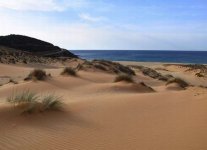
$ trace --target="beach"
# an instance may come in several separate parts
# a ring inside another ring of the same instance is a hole
[[[1,18],[0,29],[0,150],[207,150],[207,0],[101,0],[0,0],[0,14]]]
[[[76,150],[118,150],[136,150],[138,149],[147,150],[151,149],[156,150],[190,150],[207,149],[207,130],[206,126],[207,122],[206,118],[207,110],[207,90],[205,87],[207,83],[206,77],[200,77],[194,76],[200,69],[189,69],[188,66],[182,66],[174,64],[154,63],[118,62],[126,66],[131,65],[136,74],[133,78],[134,82],[129,83],[124,81],[118,82],[113,82],[117,74],[107,72],[93,69],[77,71],[77,76],[62,76],[60,74],[65,66],[57,66],[52,68],[39,65],[38,67],[43,69],[52,76],[50,79],[45,81],[24,81],[24,79],[36,66],[22,65],[0,64],[0,79],[2,86],[0,86],[0,115],[1,119],[0,126],[0,149],[5,150],[14,150],[18,149],[25,150],[38,150],[42,149],[59,150],[73,149]],[[27,114],[21,114],[11,105],[5,100],[13,93],[19,93],[26,90],[42,94],[52,93],[62,97],[64,105],[64,111],[50,111],[41,113]],[[149,76],[151,72],[148,75],[143,73],[140,69],[136,69],[136,65],[143,66],[150,68],[163,75],[171,74],[186,80],[190,85],[184,88],[179,83],[166,84],[166,82]],[[11,78],[19,83],[6,81]]]

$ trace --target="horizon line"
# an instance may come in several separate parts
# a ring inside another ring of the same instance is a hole
[[[196,52],[202,52],[206,51],[207,53],[207,50],[172,50],[168,49],[170,50],[165,50],[151,49],[144,50],[140,49],[139,50],[131,49],[132,50],[128,49],[130,50],[124,49],[69,49],[69,51],[189,51],[193,52],[191,51]]]

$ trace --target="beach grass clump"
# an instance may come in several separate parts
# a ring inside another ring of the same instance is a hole
[[[177,83],[180,87],[185,88],[189,86],[189,84],[187,82],[180,78],[173,78],[169,80],[168,80],[166,84],[167,85],[174,83]]]
[[[7,101],[14,104],[14,105],[18,105],[24,103],[29,103],[34,102],[38,100],[38,98],[37,94],[29,91],[25,91],[21,93],[14,94],[11,96],[7,98]]]
[[[133,83],[134,81],[132,76],[127,74],[120,74],[115,78],[114,82],[119,82],[124,81],[129,83]]]
[[[63,106],[63,105],[61,97],[58,97],[54,95],[50,95],[50,94],[46,96],[41,96],[36,93],[32,92],[28,90],[21,93],[17,93],[7,98],[7,102],[8,102],[12,104],[16,107],[20,109],[22,113],[31,113],[29,114],[36,112],[43,112],[51,110],[59,111],[62,110]]]
[[[44,70],[40,69],[35,69],[31,72],[30,73],[25,79],[26,81],[30,80],[37,81],[37,80],[42,81],[46,80],[47,76],[46,72]]]
[[[53,95],[49,95],[45,96],[42,100],[42,104],[41,111],[52,110],[62,110],[62,107],[63,105],[61,101],[61,97],[60,97]]]
[[[73,76],[77,76],[77,73],[73,68],[67,67],[65,68],[64,69],[61,74],[62,75],[68,75]]]
[[[12,104],[16,107],[20,108],[22,111],[22,113],[32,113],[35,109],[37,107],[38,103],[39,96],[35,93],[29,91],[25,91],[21,93],[14,94],[11,96],[7,98],[7,102],[11,103]]]

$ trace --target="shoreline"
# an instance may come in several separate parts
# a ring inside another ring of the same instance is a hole
[[[102,59],[89,59],[81,58],[81,59],[89,61],[98,60],[103,60],[115,62],[122,63],[138,63],[142,64],[140,63],[146,64],[144,63],[149,64],[151,63],[156,64],[188,64],[195,65],[193,64],[200,65],[207,65],[207,63],[194,63],[180,62],[158,62],[144,61],[132,61],[134,60],[130,61],[132,60],[126,61],[118,61],[114,60]]]
[[[115,62],[125,65],[142,65],[151,66],[152,64],[155,65],[168,65],[166,64],[175,65],[207,65],[207,64],[203,64],[191,63],[177,63],[171,62],[173,63],[167,62],[142,62],[138,61],[140,62],[136,61],[112,61]]]
[[[206,51],[202,52],[198,51],[193,52],[191,51],[120,51],[109,51],[90,51],[84,50],[86,51],[73,51],[75,54],[83,58],[88,60],[99,59],[122,62],[123,61],[143,62],[158,63],[166,63],[173,64],[171,63],[180,64],[207,64],[206,57],[207,57],[207,53]]]

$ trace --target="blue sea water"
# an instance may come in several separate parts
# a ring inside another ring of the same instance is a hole
[[[128,61],[147,62],[160,62],[179,63],[190,63],[203,64],[207,64],[207,51],[171,51],[147,50],[121,50],[73,50],[72,52],[82,58],[89,60],[97,59],[101,59],[115,61]]]

